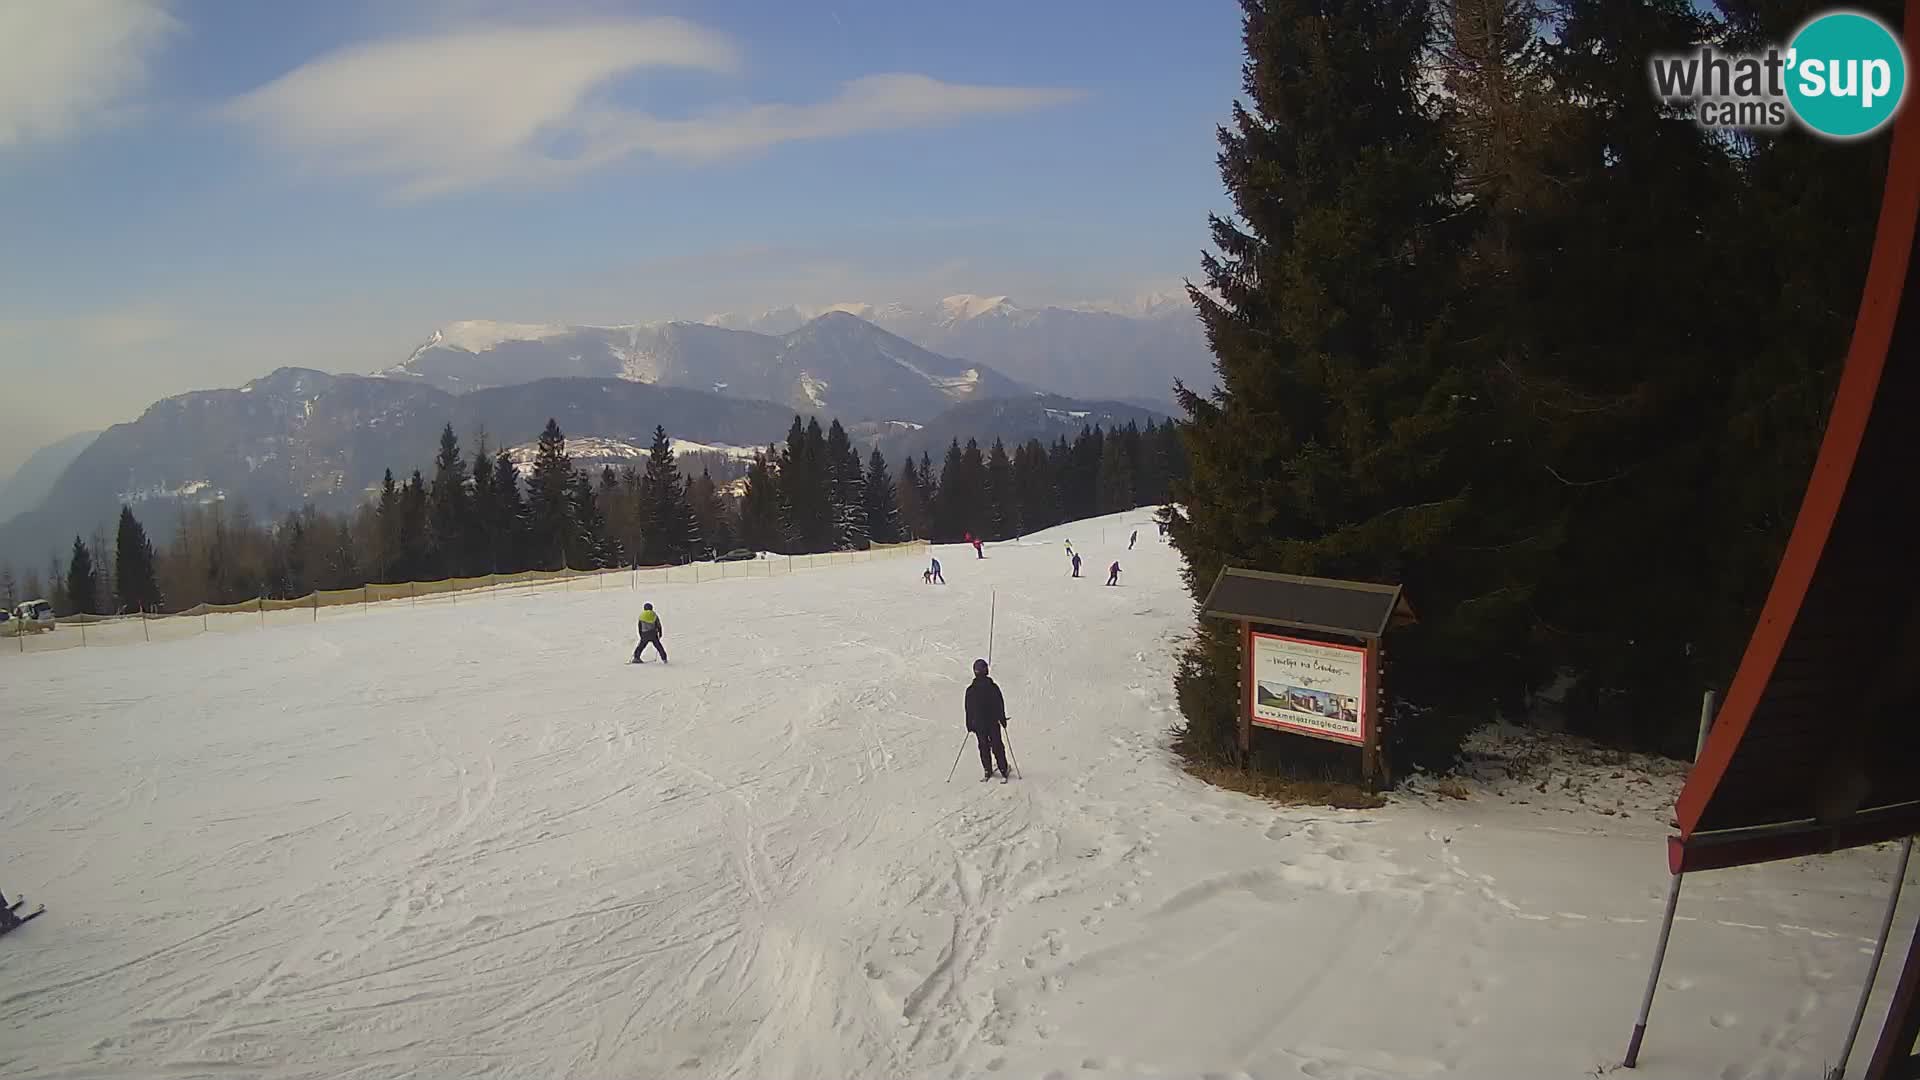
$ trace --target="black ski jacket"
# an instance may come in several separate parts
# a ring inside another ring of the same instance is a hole
[[[965,697],[966,728],[969,732],[990,731],[997,727],[1004,727],[1007,720],[1002,693],[995,682],[988,676],[977,676],[966,690]]]

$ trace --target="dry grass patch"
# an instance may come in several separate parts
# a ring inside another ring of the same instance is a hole
[[[1286,806],[1317,805],[1341,809],[1375,809],[1386,805],[1385,799],[1354,784],[1337,781],[1292,778],[1214,764],[1188,762],[1184,767],[1188,773],[1207,783]]]
[[[1466,785],[1457,778],[1447,777],[1432,785],[1431,791],[1443,797],[1458,800],[1467,800],[1470,794]]]

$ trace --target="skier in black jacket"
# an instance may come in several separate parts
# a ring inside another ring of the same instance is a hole
[[[1007,756],[1002,731],[1007,723],[1003,695],[988,673],[988,662],[977,658],[973,665],[974,679],[965,693],[965,711],[967,730],[975,734],[984,771],[983,781],[992,779],[996,764],[1003,780],[1008,778]]]

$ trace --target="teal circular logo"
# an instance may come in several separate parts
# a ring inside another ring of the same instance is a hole
[[[1814,132],[1833,138],[1848,139],[1872,134],[1896,114],[1906,90],[1907,60],[1898,38],[1878,19],[1862,13],[1843,11],[1820,15],[1804,25],[1790,42],[1786,94],[1797,117]]]

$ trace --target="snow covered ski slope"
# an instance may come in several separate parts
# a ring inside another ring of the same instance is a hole
[[[1172,649],[1192,617],[1174,555],[1141,511],[972,552],[939,548],[948,586],[927,586],[907,559],[699,586],[515,593],[459,606],[378,605],[362,616],[131,647],[0,657],[0,889],[46,902],[49,914],[0,941],[0,1074],[10,1077],[451,1078],[1166,1076],[1574,1080],[1616,1063],[1637,1002],[1664,890],[1663,824],[1679,772],[1554,751],[1521,780],[1475,783],[1466,802],[1408,794],[1375,811],[1281,810],[1192,781],[1169,760]],[[1639,1077],[1741,1080],[1812,1075],[1837,1052],[1893,856],[1872,851],[1690,880]],[[981,785],[970,746],[950,785],[970,660],[985,653],[990,588],[999,590],[994,673],[1006,694],[1021,782]],[[662,611],[671,666],[627,664],[641,600]],[[1088,577],[1069,578],[1066,538],[1087,558]],[[1120,588],[1093,574],[1119,559]]]

